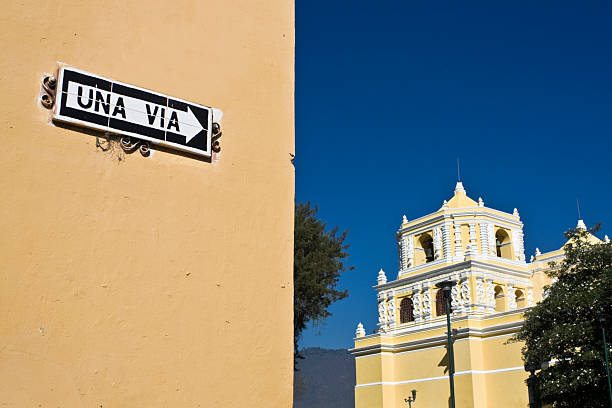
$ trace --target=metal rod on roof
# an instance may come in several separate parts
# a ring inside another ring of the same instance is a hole
[[[457,166],[458,182],[462,181],[461,180],[460,173],[460,159],[457,155]]]

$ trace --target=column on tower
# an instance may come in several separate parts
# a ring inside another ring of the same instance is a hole
[[[422,311],[422,300],[421,287],[417,287],[413,289],[413,310],[415,321],[422,321],[423,317],[422,316],[423,309]]]
[[[442,232],[440,226],[436,226],[433,230],[433,234],[434,254],[434,259],[437,260],[442,258]]]
[[[402,237],[398,240],[398,244],[399,270],[400,272],[406,269],[406,248],[405,239],[406,238]]]
[[[414,264],[414,237],[413,235],[409,235],[405,237],[404,236],[405,241],[406,255],[406,269],[412,267]]]
[[[524,261],[526,260],[525,256],[524,239],[524,235],[523,228],[522,225],[519,231],[519,260]]]
[[[508,310],[513,310],[517,309],[516,296],[514,287],[512,283],[510,283],[507,288],[507,292]]]
[[[489,241],[489,253],[495,255],[496,247],[496,242],[494,226],[490,221],[487,225]]]
[[[387,319],[390,329],[394,329],[396,325],[396,313],[395,300],[395,296],[393,292],[389,292],[388,294],[387,303]]]
[[[523,261],[525,260],[524,247],[524,236],[522,227],[519,229],[512,229],[512,242],[516,260]]]
[[[422,314],[423,320],[427,320],[431,319],[432,315],[432,304],[431,289],[429,283],[423,285],[422,304]]]
[[[380,292],[378,295],[378,321],[379,331],[386,332],[387,320],[387,312],[386,297],[384,293]]]
[[[484,312],[486,308],[486,300],[485,283],[482,276],[476,276],[476,303],[477,311]]]
[[[463,312],[462,307],[460,300],[460,291],[458,285],[453,285],[451,289],[451,308],[454,314]],[[454,278],[455,282],[457,282],[459,278]]]
[[[450,221],[445,221],[442,227],[442,237],[444,257],[448,263],[449,262],[450,262],[452,257],[451,250],[451,240],[450,231],[451,225]]]
[[[531,306],[530,307],[534,305],[533,298],[533,289],[531,288],[530,287],[527,291],[527,306]]]
[[[489,254],[489,236],[488,227],[487,223],[481,221],[479,224],[480,233],[481,249],[481,254],[485,256]]]
[[[464,260],[464,253],[461,238],[461,225],[459,221],[454,221],[453,225],[454,229],[455,249],[455,260],[462,261]]]
[[[477,239],[476,232],[476,223],[474,222],[470,222],[469,225],[469,229],[470,247],[467,255],[473,257],[477,255],[478,253]]]
[[[487,312],[491,313],[494,312],[496,304],[495,293],[495,286],[492,280],[491,279],[487,279],[485,278],[484,280],[486,296],[486,302],[485,300],[487,311]]]
[[[470,311],[470,306],[472,302],[471,290],[469,276],[465,276],[462,281],[461,284],[461,297],[463,305],[464,312],[467,313]]]

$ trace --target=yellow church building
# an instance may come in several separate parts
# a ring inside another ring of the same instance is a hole
[[[450,406],[448,369],[446,311],[442,293],[435,284],[450,280],[455,283],[451,291],[452,314],[451,319],[454,349],[456,406],[463,408],[503,407],[508,408],[528,406],[527,388],[524,381],[527,377],[521,358],[521,344],[507,342],[521,327],[525,310],[542,299],[544,286],[551,282],[545,273],[549,262],[563,259],[563,249],[545,253],[536,250],[536,255],[527,263],[524,250],[523,224],[516,209],[509,213],[486,207],[481,197],[476,201],[468,197],[462,183],[458,181],[453,196],[435,212],[410,221],[405,216],[397,233],[399,252],[399,271],[395,280],[389,279],[381,268],[375,288],[378,301],[378,326],[373,334],[367,334],[361,322],[357,328],[354,348],[350,350],[356,359],[355,408],[390,408],[409,407],[408,399],[412,399],[412,390],[416,390],[416,400],[411,405],[418,408],[438,408]],[[578,228],[586,229],[583,221],[579,219]]]

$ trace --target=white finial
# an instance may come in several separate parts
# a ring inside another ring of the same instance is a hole
[[[355,337],[357,337],[357,338],[365,336],[366,334],[365,330],[361,322],[359,322],[355,333]]]
[[[481,196],[480,198],[479,196],[478,201],[478,206],[480,207],[484,207],[484,203]]]
[[[535,254],[536,257],[541,255],[541,253],[538,247],[537,249],[536,247]]]
[[[535,258],[534,255],[531,255],[530,260],[531,264],[533,262]]]
[[[520,218],[519,212],[518,212],[517,208],[514,208],[513,213],[513,215],[519,218]]]
[[[443,205],[442,207],[444,208],[448,208],[448,205],[447,200],[445,200],[443,201]]]
[[[402,225],[408,223],[408,220],[406,216],[407,215],[403,215],[402,221]]]
[[[579,218],[578,223],[576,228],[581,230],[586,231],[587,229],[585,224],[583,220]]]
[[[377,281],[380,286],[380,284],[384,284],[387,282],[387,278],[385,273],[382,268],[381,268],[378,274],[378,276]]]
[[[454,189],[455,194],[460,193],[466,194],[466,191],[463,186],[462,182],[458,181],[460,182],[457,182],[455,190]]]
[[[604,238],[604,242],[606,243],[610,243],[610,240],[607,234],[606,236],[605,234]]]

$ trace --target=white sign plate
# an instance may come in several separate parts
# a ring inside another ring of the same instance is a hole
[[[70,67],[60,66],[59,71],[53,120],[142,139],[157,144],[207,157],[211,157],[211,133],[213,118],[213,108],[197,104],[105,78]]]

